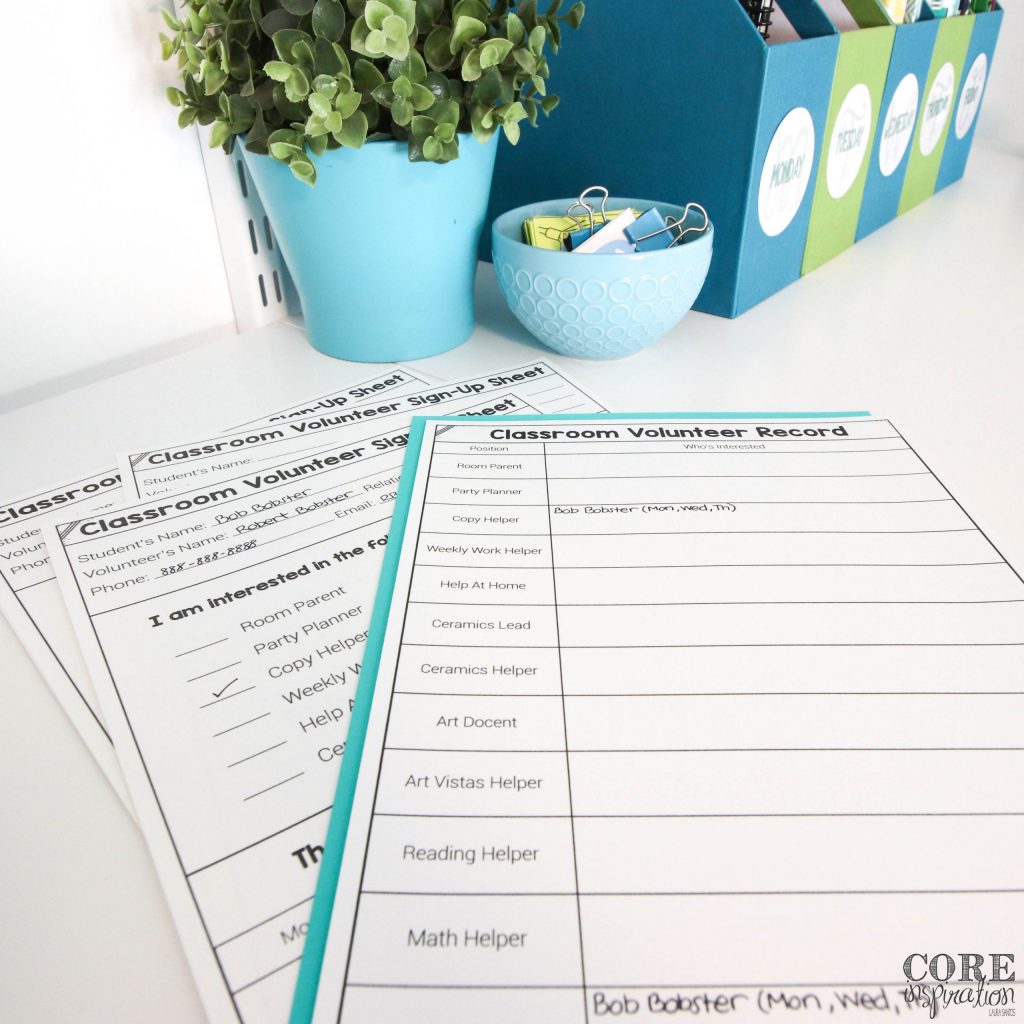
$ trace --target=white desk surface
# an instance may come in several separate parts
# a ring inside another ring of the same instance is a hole
[[[479,268],[477,331],[463,347],[418,364],[429,373],[455,379],[547,356],[614,410],[868,410],[891,418],[1011,562],[1024,569],[1024,243],[1024,158],[978,149],[963,180],[734,322],[692,313],[665,339],[630,360],[606,363],[559,359],[539,347],[506,310],[488,264]],[[0,719],[3,839],[1,843],[3,1019],[13,1022],[201,1022],[204,1017],[143,842],[10,630],[0,620],[0,649],[6,705]],[[111,463],[114,451],[210,432],[371,373],[373,368],[324,358],[308,346],[298,327],[282,324],[223,340],[0,416],[5,499]]]

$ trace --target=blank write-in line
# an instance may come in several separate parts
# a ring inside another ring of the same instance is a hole
[[[874,505],[936,503],[953,503],[955,499],[947,498],[914,499],[828,500],[755,500],[724,498],[706,499],[696,498],[691,500],[667,498],[669,499],[622,502],[580,501],[534,502],[485,502],[445,501],[424,500],[423,506],[450,506],[464,508],[497,508],[508,509],[531,508],[547,508],[552,505],[560,508],[573,507],[604,506],[618,508],[629,508],[645,506],[668,506],[679,505],[688,506],[710,504],[742,506],[749,505]]]
[[[242,664],[241,660],[235,662],[187,679],[186,682],[192,682],[197,681],[225,670]]]
[[[289,741],[285,740],[271,746],[255,753],[242,758],[225,766],[230,768],[251,760],[266,753],[284,746]]]
[[[292,776],[245,797],[243,801],[247,801],[264,794],[304,775],[305,771],[302,771]]]
[[[395,689],[393,694],[403,696],[529,699],[542,698],[549,700],[568,700],[584,698],[611,699],[655,698],[791,697],[877,697],[990,696],[1024,696],[1024,691],[702,691],[680,692],[634,692],[624,693],[576,692],[526,693],[417,691],[403,691]]]
[[[755,753],[766,754],[822,753],[959,752],[1024,752],[1024,747],[1008,746],[960,746],[908,747],[904,746],[850,747],[804,747],[702,748],[608,748],[558,747],[530,749],[526,748],[502,748],[498,751],[491,747],[471,748],[429,748],[386,745],[383,749],[398,752],[456,754],[482,754],[565,755],[598,754],[602,755],[677,754]]]
[[[218,737],[225,734],[269,716],[271,712],[268,712],[261,715],[228,728],[219,732],[213,734],[214,737]]]
[[[1024,598],[1011,599],[923,600],[826,600],[736,601],[615,602],[570,602],[562,600],[557,602],[464,602],[445,600],[409,600],[409,605],[429,605],[451,607],[471,607],[480,608],[497,607],[520,608],[597,608],[642,607],[708,607],[731,606],[854,605],[966,605],[1012,603],[1024,603]]]
[[[810,890],[680,890],[600,891],[595,890],[533,891],[526,890],[510,891],[421,891],[361,889],[362,894],[371,895],[413,897],[466,897],[470,898],[523,897],[584,897],[589,898],[658,897],[825,896],[851,896],[864,895],[887,896],[920,895],[1011,895],[1024,893],[1024,889],[1014,888],[996,888],[992,889],[870,889]]]
[[[554,565],[555,572],[625,569],[624,570],[766,568],[835,568],[839,567],[872,568],[914,568],[991,566],[1008,564],[1001,561],[982,561],[977,562],[923,563],[719,563],[699,563],[646,565],[636,564],[604,565]],[[504,570],[522,572],[532,570],[548,573],[552,567],[548,564],[536,566],[458,564],[416,561],[416,568],[433,568],[475,570]]]
[[[175,655],[176,658],[188,655],[200,651],[227,641],[230,638],[223,638],[193,649],[188,650]]]
[[[255,685],[238,691],[237,692],[223,696],[199,706],[201,709],[206,708],[251,691],[255,689]]]

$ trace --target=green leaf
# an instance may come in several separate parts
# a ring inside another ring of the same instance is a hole
[[[483,72],[481,67],[479,49],[470,49],[464,56],[461,72],[462,81],[470,82],[479,80]]]
[[[481,105],[474,105],[471,109],[471,128],[476,139],[482,142],[487,142],[494,134],[493,112]]]
[[[229,19],[228,13],[222,5],[216,0],[206,0],[203,9],[203,15],[205,19],[218,25],[224,25],[228,23]]]
[[[193,124],[196,119],[196,112],[195,108],[188,108],[182,109],[178,117],[178,124],[180,128],[185,128]]]
[[[446,76],[437,72],[430,72],[427,77],[426,85],[437,100],[445,100],[452,97],[452,84]]]
[[[293,69],[291,65],[282,61],[269,61],[264,68],[264,72],[271,78],[276,81],[285,82],[290,78]]]
[[[367,118],[360,110],[346,119],[341,131],[334,134],[335,138],[344,146],[352,148],[361,148],[365,141],[368,133],[368,125]]]
[[[578,29],[583,21],[585,13],[585,5],[582,1],[573,4],[566,16],[567,24],[573,29]]]
[[[333,41],[340,41],[343,35],[346,23],[346,17],[344,8],[338,0],[316,0],[312,15],[312,28],[315,35]]]
[[[278,8],[267,13],[259,22],[260,27],[265,35],[272,37],[279,31],[296,28],[298,21],[296,17],[285,10]]]
[[[457,125],[460,115],[460,109],[458,103],[450,101],[440,101],[436,103],[430,108],[429,115],[432,118],[438,123],[449,123]]]
[[[314,165],[305,155],[294,158],[289,162],[289,166],[293,174],[301,181],[311,186],[315,185],[316,177],[316,171]]]
[[[500,64],[513,49],[513,43],[507,40],[499,39],[490,39],[480,47],[480,60],[481,68],[485,69]]]
[[[284,9],[292,14],[300,16],[308,14],[313,10],[314,4],[314,0],[280,0],[280,4]]]
[[[159,33],[159,38],[161,46],[161,55],[163,60],[167,60],[171,58],[175,52],[175,45],[169,37],[163,33]]]
[[[412,91],[410,99],[413,106],[414,110],[419,111],[427,110],[433,106],[437,98],[433,92],[425,86],[417,84],[412,86]]]
[[[444,143],[450,142],[455,138],[456,132],[456,127],[452,124],[445,123],[439,124],[435,132],[436,138]]]
[[[314,66],[315,60],[312,40],[308,41],[302,40],[295,43],[292,48],[293,62],[300,63],[305,67],[310,69]]]
[[[178,89],[173,87],[168,87],[166,90],[166,96],[171,106],[180,107],[185,99],[185,94]]]
[[[210,133],[209,142],[210,148],[216,148],[223,145],[227,141],[231,134],[230,128],[227,122],[219,120],[214,123]]]
[[[359,109],[362,101],[362,94],[353,91],[339,96],[335,101],[334,106],[335,110],[339,113],[343,119],[347,119]],[[332,132],[337,129],[331,129]]]
[[[354,63],[353,76],[355,88],[362,93],[369,93],[385,82],[384,76],[380,70],[368,60],[361,58]]]
[[[514,50],[513,57],[516,63],[528,74],[533,75],[537,70],[537,61],[534,55],[527,49],[521,49]]]
[[[412,119],[411,128],[412,137],[422,140],[432,136],[437,128],[437,123],[433,118],[423,115],[417,115]]]
[[[442,71],[451,66],[454,60],[450,46],[452,35],[452,29],[446,26],[437,26],[428,36],[423,47],[423,53],[427,63],[431,68],[437,71]]]
[[[530,32],[529,39],[529,48],[536,56],[540,56],[542,52],[547,39],[547,32],[543,25],[538,25]]]
[[[315,92],[320,93],[328,99],[332,99],[338,91],[338,81],[332,75],[320,74],[315,77],[312,83],[312,87]]]
[[[438,22],[444,12],[444,0],[416,0],[416,27],[419,32],[425,32]]]
[[[326,96],[318,92],[314,91],[308,96],[308,102],[311,110],[317,117],[326,118],[332,113],[333,109],[331,102]]]
[[[520,139],[521,131],[519,123],[514,121],[502,123],[505,136],[512,145],[516,145]]]
[[[319,137],[311,139],[308,144],[309,150],[316,156],[321,156],[327,151],[328,136],[324,135]]]
[[[277,133],[273,134],[269,143],[269,152],[275,159],[282,160],[287,160],[296,155],[301,155],[303,151],[300,147],[289,141],[273,141],[274,137]]]
[[[166,8],[160,7],[160,13],[167,26],[173,31],[177,32],[181,31],[184,27],[183,23],[172,16],[172,15]]]
[[[290,100],[297,103],[306,99],[310,92],[310,88],[308,80],[300,68],[296,67],[292,69],[292,73],[287,82],[284,83],[286,96]]]
[[[522,21],[516,13],[512,12],[507,15],[506,30],[507,38],[516,45],[522,43],[525,38],[525,29]]]
[[[368,53],[377,56],[384,56],[387,52],[389,41],[383,30],[377,29],[372,29],[367,33],[366,40],[366,48]]]
[[[491,12],[487,4],[480,0],[458,0],[453,9],[452,16],[452,21],[454,25],[460,17],[466,16],[475,18],[481,21],[486,21],[490,16]]]
[[[440,141],[433,137],[429,137],[423,140],[423,146],[422,146],[424,158],[429,161],[436,161],[440,159],[442,155],[442,146]]]
[[[396,96],[391,108],[392,117],[395,123],[403,127],[409,125],[414,115],[414,109],[412,103],[404,97]]]
[[[192,32],[197,36],[202,37],[205,33],[206,27],[199,17],[197,12],[194,9],[190,8],[185,12]]]
[[[314,47],[315,65],[316,73],[334,75],[342,72],[349,75],[351,69],[347,55],[341,46],[322,37],[318,37],[315,41]]]
[[[273,34],[273,43],[280,58],[287,62],[294,62],[298,59],[295,53],[295,48],[301,44],[305,44],[312,52],[313,38],[306,33],[295,29],[283,29]]]
[[[208,64],[203,75],[204,91],[207,96],[213,96],[221,89],[228,79],[228,75],[218,66]]]
[[[556,95],[550,95],[543,98],[540,102],[540,106],[545,115],[550,115],[559,104],[560,100],[560,97]]]
[[[450,52],[457,55],[466,45],[486,34],[486,26],[481,20],[468,16],[462,16],[456,21],[449,46]]]
[[[421,55],[416,50],[412,50],[407,58],[392,60],[388,69],[388,74],[393,80],[403,75],[408,78],[411,82],[421,84],[425,83],[427,75],[427,67]]]

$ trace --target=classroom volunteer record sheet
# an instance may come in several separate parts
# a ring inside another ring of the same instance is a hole
[[[418,456],[405,466],[404,538],[390,550],[368,663],[380,657],[373,690],[365,676],[351,733],[366,733],[324,955],[315,1010],[316,1024],[651,1021],[688,1017],[876,1019],[908,1014],[903,966],[909,955],[949,950],[1020,951],[1022,896],[1021,716],[1024,711],[1024,583],[890,421],[874,418],[692,421],[654,417],[489,422],[426,421]],[[980,996],[998,1008],[1007,991],[992,983]],[[339,795],[357,766],[348,760]]]

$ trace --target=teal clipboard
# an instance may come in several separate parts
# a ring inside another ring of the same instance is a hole
[[[335,895],[369,718],[401,553],[401,545],[388,543],[375,600],[360,678],[323,854],[289,1024],[310,1024],[314,1009]],[[547,422],[581,420],[623,421],[657,419],[702,420],[847,419],[871,416],[869,411],[813,412],[738,413],[732,412],[563,414],[502,416],[500,422]],[[464,422],[461,416],[433,417],[413,417],[389,537],[403,537],[409,514],[416,466],[419,460],[427,422]]]

